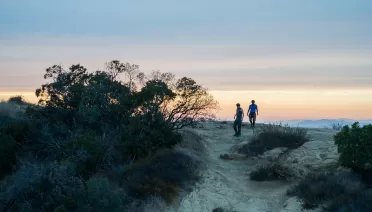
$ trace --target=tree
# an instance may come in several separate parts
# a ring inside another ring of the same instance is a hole
[[[106,64],[106,71],[99,71],[89,74],[85,68],[79,64],[70,66],[69,71],[64,70],[61,66],[56,65],[47,69],[44,78],[53,80],[52,82],[44,84],[40,89],[37,89],[36,94],[40,99],[39,103],[47,106],[66,110],[79,111],[79,113],[92,121],[96,122],[101,119],[114,121],[121,124],[120,118],[128,117],[140,114],[148,116],[153,118],[161,114],[162,120],[170,126],[172,130],[176,130],[189,126],[194,126],[197,122],[214,118],[214,113],[218,108],[218,104],[206,89],[196,83],[193,79],[185,77],[176,80],[175,75],[171,73],[162,73],[159,71],[153,71],[148,77],[140,71],[138,65],[126,63],[122,63],[116,59]],[[120,74],[124,74],[124,81],[120,81]]]
[[[117,60],[113,60],[105,64],[107,72],[109,73],[112,78],[112,80],[115,80],[119,78],[120,74],[124,74],[125,76],[126,84],[129,88],[132,91],[137,89],[135,83],[136,79],[140,79],[143,78],[144,74],[140,72],[139,67],[139,66],[135,64],[123,63]]]
[[[167,100],[163,102],[162,107],[162,113],[165,115],[166,119],[171,125],[173,129],[179,129],[183,128],[187,126],[193,126],[197,123],[201,121],[207,120],[211,120],[215,118],[214,112],[219,109],[218,102],[210,95],[206,89],[199,85],[191,78],[183,77],[176,82],[174,91],[175,97]]]
[[[28,104],[25,100],[23,96],[17,95],[19,96],[14,96],[9,98],[8,101],[9,103],[13,103],[19,105],[26,105]]]
[[[69,68],[69,71],[64,70],[61,65],[55,65],[46,69],[46,74],[44,75],[44,79],[51,79],[53,82],[44,84],[40,88],[36,90],[36,95],[39,99],[39,104],[44,105],[51,107],[66,109],[75,109],[78,107],[85,84],[86,85],[88,78],[87,69],[79,64],[73,65]]]

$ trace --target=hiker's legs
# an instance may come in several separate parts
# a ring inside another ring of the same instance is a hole
[[[238,124],[236,120],[235,119],[233,126],[235,133],[236,136],[238,132],[237,127]]]
[[[253,128],[255,126],[256,118],[256,113],[254,113],[253,118]]]
[[[253,123],[252,118],[253,118],[251,112],[249,115],[249,120],[251,124],[251,127],[253,127]]]
[[[242,122],[240,119],[237,124],[238,128],[238,130],[237,134],[240,135],[241,135],[241,130]]]

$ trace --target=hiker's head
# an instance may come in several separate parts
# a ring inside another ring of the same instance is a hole
[[[255,100],[250,101],[252,102],[253,105],[255,102]]]
[[[238,103],[235,105],[239,108],[240,107],[240,103]]]

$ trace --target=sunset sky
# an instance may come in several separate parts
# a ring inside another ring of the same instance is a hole
[[[85,66],[91,71],[103,68],[104,62],[115,59],[125,62],[138,64],[145,73],[155,70],[174,73],[177,77],[188,76],[208,88],[221,104],[221,110],[218,115],[222,119],[233,119],[235,103],[240,102],[246,110],[251,99],[255,99],[259,107],[258,121],[297,119],[343,118],[362,119],[372,119],[372,0],[313,0],[309,1],[289,0],[231,0],[177,1],[171,0],[145,1],[109,0],[105,1],[81,0],[50,1],[44,0],[0,0],[0,99],[5,99],[13,95],[23,94],[29,101],[36,101],[34,90],[43,83],[43,75],[46,68],[55,64],[61,64],[67,68],[72,64],[79,63]]]

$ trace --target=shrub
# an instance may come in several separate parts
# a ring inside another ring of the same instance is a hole
[[[285,147],[289,149],[295,149],[299,147],[309,140],[306,129],[302,128],[293,128],[287,125],[282,126],[281,124],[277,125],[273,124],[266,125],[261,125],[255,132],[249,143],[246,144],[239,148],[238,151],[240,153],[251,155],[263,154],[265,151],[274,149],[280,147]]]
[[[115,184],[111,182],[107,179],[98,177],[94,177],[86,182],[86,189],[83,195],[78,199],[80,199],[77,211],[82,211],[80,212],[89,211],[93,212],[95,211],[99,212],[100,211],[126,211],[126,206],[129,200],[125,191]]]
[[[123,155],[127,155],[132,157],[135,156],[138,158],[143,158],[155,152],[160,149],[165,148],[170,148],[181,142],[182,137],[179,133],[174,131],[164,120],[162,114],[157,114],[159,115],[154,117],[145,115],[138,115],[130,119],[130,125],[123,131],[121,141],[122,139],[122,145]]]
[[[0,132],[2,132],[2,133],[13,137],[17,142],[21,143],[25,143],[28,136],[30,132],[29,130],[29,126],[27,122],[22,120],[15,120],[10,123],[6,124],[1,127],[0,128]]]
[[[342,126],[340,123],[332,123],[332,129],[335,130],[339,131],[340,130],[343,128],[343,124]]]
[[[18,116],[22,112],[19,106],[13,103],[4,102],[0,102],[0,118],[5,117],[12,117],[14,118]]]
[[[3,211],[13,211],[30,209],[33,211],[52,211],[57,208],[60,212],[64,207],[68,211],[76,209],[78,204],[79,197],[83,194],[84,188],[84,184],[79,178],[75,177],[75,172],[73,166],[66,164],[55,164],[23,164],[15,174],[11,176],[6,185],[1,186],[0,191],[0,208]]]
[[[215,208],[211,211],[214,212],[235,212],[235,211],[231,209],[227,209],[220,207],[216,207],[218,208]]]
[[[350,198],[341,198],[337,200],[326,206],[324,211],[327,212],[334,212],[355,211],[370,211],[372,207],[372,201],[371,203],[372,195],[372,190],[370,189],[366,189],[368,190],[363,190],[357,193],[354,197]]]
[[[315,208],[321,206],[327,208],[331,208],[337,205],[344,204],[356,198],[360,192],[361,192],[366,188],[361,179],[360,175],[349,172],[339,172],[337,173],[333,173],[317,174],[319,175],[312,174],[308,176],[288,191],[288,196],[295,196],[299,197],[302,202],[305,208]]]
[[[166,150],[162,150],[144,160],[134,163],[125,174],[125,177],[123,183],[127,189],[130,195],[140,199],[146,199],[153,196],[160,196],[169,204],[175,201],[178,197],[180,189],[189,189],[192,183],[194,183],[200,180],[200,176],[198,170],[200,163],[201,162],[196,160],[185,152],[168,149]]]
[[[13,137],[4,134],[0,132],[0,180],[5,175],[10,173],[13,169],[13,167],[17,162],[17,151],[19,146],[17,142],[15,141]]]
[[[372,125],[365,125],[362,127],[360,127],[358,121],[351,126],[351,128],[347,125],[343,127],[341,131],[337,133],[334,137],[335,144],[337,145],[338,151],[340,155],[340,165],[351,168],[355,170],[364,169],[368,169],[372,168],[372,151],[371,153],[372,145]]]
[[[59,154],[58,159],[61,161],[68,159],[70,161],[74,163],[77,169],[77,173],[85,179],[89,179],[89,177],[96,173],[99,167],[99,163],[100,163],[103,157],[105,151],[105,147],[99,141],[97,137],[94,132],[85,130],[77,130],[70,138],[65,141],[61,142],[61,149],[56,153]]]
[[[14,96],[9,98],[8,101],[10,103],[12,103],[23,106],[28,104],[24,98],[23,96],[17,95],[19,96]]]
[[[293,174],[289,168],[282,165],[278,162],[274,162],[274,163],[260,165],[250,173],[250,179],[254,181],[263,181],[282,180],[289,180],[292,176],[293,178]]]

